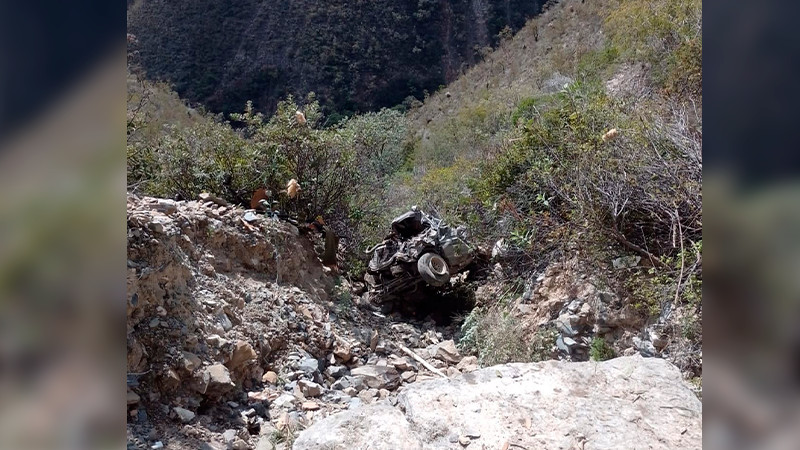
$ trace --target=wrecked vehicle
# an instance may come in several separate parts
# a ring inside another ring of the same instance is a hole
[[[467,242],[466,229],[462,227],[453,228],[445,224],[441,219],[424,213],[416,207],[394,219],[391,224],[391,233],[379,244],[367,250],[372,256],[369,262],[365,280],[370,288],[370,298],[377,303],[382,303],[390,299],[415,292],[422,286],[441,287],[448,283],[452,275],[465,271],[475,258],[475,248]]]

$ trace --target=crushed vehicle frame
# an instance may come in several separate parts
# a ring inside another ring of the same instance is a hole
[[[370,289],[370,299],[376,303],[383,303],[390,299],[413,293],[425,285],[436,288],[445,286],[452,276],[467,269],[475,258],[476,249],[467,242],[466,228],[461,226],[454,228],[449,226],[440,218],[425,213],[413,206],[411,210],[395,218],[391,224],[391,232],[381,242],[365,252],[372,255],[364,278]]]

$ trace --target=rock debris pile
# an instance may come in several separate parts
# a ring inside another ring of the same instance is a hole
[[[195,201],[176,201],[129,195],[127,201],[128,245],[127,308],[128,448],[175,448],[262,449],[287,447],[298,431],[333,413],[393,397],[399,387],[422,380],[452,376],[477,369],[476,357],[461,357],[453,341],[454,327],[440,327],[432,320],[411,320],[374,311],[362,299],[364,284],[332,275],[318,260],[313,236],[303,236],[296,226],[229,205],[223,200],[206,195]]]

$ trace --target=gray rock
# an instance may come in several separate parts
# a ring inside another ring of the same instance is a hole
[[[231,358],[227,365],[231,370],[235,370],[241,367],[248,361],[256,359],[258,355],[253,348],[248,342],[242,340],[238,340],[232,353]]]
[[[572,337],[576,336],[579,333],[572,326],[571,316],[566,314],[562,314],[554,322],[557,329],[562,335]]]
[[[224,331],[228,331],[233,328],[233,325],[229,317],[225,313],[221,313],[223,314],[218,315],[217,318]]]
[[[222,435],[223,440],[226,444],[230,446],[236,438],[237,436],[237,431],[233,429],[227,429]]]
[[[184,351],[182,354],[181,365],[183,369],[190,373],[201,366],[202,362],[198,356],[190,352]]]
[[[213,442],[203,442],[199,444],[199,449],[202,450],[224,450],[224,447],[221,446]]]
[[[626,256],[620,257],[612,260],[612,265],[614,269],[618,269],[631,268],[638,266],[638,265],[641,260],[641,256]]]
[[[298,385],[302,393],[306,397],[317,397],[321,395],[323,391],[323,387],[320,385],[314,382],[306,380],[299,380]]]
[[[351,370],[351,375],[357,378],[361,378],[368,387],[380,389],[381,388],[394,389],[400,385],[400,378],[396,369],[392,366],[377,366],[369,365],[355,368]]]
[[[220,206],[229,206],[229,203],[227,201],[212,194],[203,192],[198,195],[199,200],[203,202],[212,202]]]
[[[292,447],[297,450],[324,448],[331,450],[353,448],[391,449],[453,448],[452,435],[479,440],[475,443],[502,443],[511,435],[521,448],[582,448],[591,449],[632,448],[702,448],[702,405],[675,367],[663,359],[642,357],[637,355],[600,362],[569,363],[552,361],[528,364],[515,363],[490,367],[446,380],[434,379],[409,385],[397,397],[397,407],[391,407],[387,400],[352,408],[319,420],[299,434]],[[515,411],[520,420],[508,420],[508,411]]]
[[[573,339],[569,337],[565,337],[564,336],[563,341],[566,346],[571,348],[572,347],[578,344],[577,343],[574,339]]]
[[[195,413],[187,409],[179,407],[174,407],[173,410],[178,416],[183,423],[187,423],[192,421],[195,417]]]
[[[170,215],[178,211],[177,204],[174,200],[168,199],[158,199],[156,203],[153,206],[154,209],[164,213]]]
[[[230,391],[235,386],[231,379],[229,371],[223,364],[215,364],[205,368],[204,372],[208,375],[208,381],[206,393],[210,395],[221,395]]]
[[[342,390],[342,391],[344,395],[352,397],[357,395],[358,391],[355,388],[351,387],[347,387],[343,389]]]
[[[443,361],[453,364],[457,364],[461,360],[461,356],[458,351],[453,340],[447,340],[433,346],[435,347],[433,353],[434,357]]]
[[[569,76],[565,76],[557,72],[556,71],[553,75],[542,83],[542,87],[541,89],[543,93],[555,93],[560,91],[564,89],[574,81]]]
[[[262,435],[259,439],[256,445],[255,450],[276,450],[275,444],[273,442],[273,436],[269,435]]]
[[[503,238],[501,238],[494,244],[492,248],[491,255],[492,259],[503,258],[508,252],[508,246]]]
[[[157,233],[161,234],[165,232],[165,227],[163,223],[157,220],[155,220],[148,224],[149,228],[156,233]]]
[[[314,373],[318,371],[319,367],[319,364],[316,358],[304,358],[299,361],[297,365],[298,369],[309,375]]]
[[[342,390],[351,387],[349,377],[342,377],[331,384],[330,388],[333,389],[338,390]]]
[[[615,298],[614,294],[607,292],[601,292],[597,294],[601,302],[604,303],[609,304],[614,302]]]
[[[273,401],[270,406],[276,408],[285,409],[293,407],[297,399],[291,394],[282,394]]]
[[[574,299],[567,305],[567,310],[573,314],[577,312],[581,306],[583,302],[579,299]]]
[[[651,357],[655,356],[657,352],[652,342],[642,339],[638,337],[635,337],[632,339],[634,348],[639,351],[640,355],[647,357]]]
[[[317,449],[321,448],[338,449],[363,448],[378,449],[406,449],[410,450],[422,448],[420,440],[411,434],[411,430],[408,423],[403,417],[402,412],[386,404],[374,404],[367,413],[363,408],[356,407],[345,414],[334,415],[335,429],[343,430],[356,424],[355,429],[371,429],[375,436],[357,436],[354,441],[347,433],[342,433],[337,436],[325,436],[326,430],[319,428],[315,430],[310,429],[303,432],[295,442],[293,448],[298,449]]]
[[[246,442],[241,439],[237,438],[233,442],[231,446],[232,450],[248,450],[249,446]]]
[[[337,379],[348,374],[349,370],[344,366],[330,366],[326,368],[325,373],[333,378]]]
[[[559,335],[556,340],[556,345],[558,349],[566,353],[569,353],[569,347],[564,343],[564,339],[563,336]]]
[[[365,382],[363,377],[349,375],[339,379],[338,381],[344,380],[344,383],[346,383],[346,387],[351,387],[358,391],[365,390],[363,389],[369,388]]]

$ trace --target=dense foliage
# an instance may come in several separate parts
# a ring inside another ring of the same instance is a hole
[[[410,95],[422,100],[425,91],[432,92],[478,61],[485,47],[495,44],[505,26],[517,31],[531,17],[540,11],[543,1],[497,0],[483,2],[418,0],[414,1],[330,1],[326,2],[245,0],[229,2],[214,0],[138,0],[130,3],[128,10],[128,31],[138,37],[143,67],[151,78],[169,81],[181,97],[203,104],[213,112],[238,113],[247,100],[252,100],[255,110],[272,114],[278,101],[290,94],[302,99],[309,91],[316,92],[325,111],[349,114],[399,105]]]
[[[218,116],[200,115],[193,120],[163,123],[160,115],[165,113],[164,103],[159,108],[142,101],[129,101],[128,142],[128,182],[130,190],[151,195],[192,199],[202,192],[211,192],[233,202],[248,205],[252,195],[258,188],[265,188],[281,209],[302,221],[320,215],[333,226],[352,252],[350,262],[356,264],[368,240],[378,239],[388,213],[380,193],[385,192],[389,177],[402,166],[407,156],[404,140],[407,132],[405,117],[397,111],[386,109],[345,120],[332,127],[322,127],[323,115],[312,93],[300,107],[291,96],[279,103],[276,113],[269,118],[254,111],[252,104],[248,102],[243,113],[232,114],[232,118],[242,125],[237,131]],[[290,199],[285,191],[289,179],[298,179],[301,189],[298,199]],[[133,92],[140,100],[144,91],[154,95],[164,95],[160,88],[145,84],[143,91]],[[303,120],[298,119],[300,109]]]

